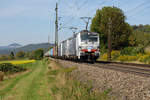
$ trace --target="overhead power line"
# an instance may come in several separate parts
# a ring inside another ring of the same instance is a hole
[[[89,1],[90,0],[85,0],[79,7],[77,2],[75,2],[77,7],[77,9],[78,11],[84,7],[84,5],[86,5]],[[66,29],[66,25],[70,23],[70,22],[76,17],[72,16],[69,20],[62,25],[61,30],[64,26]],[[102,2],[99,4],[99,6],[107,2],[109,0],[106,0]],[[68,6],[67,2],[64,0],[68,7],[71,8],[73,7]],[[74,15],[72,14],[76,12],[72,11],[71,15],[72,15]],[[86,27],[88,27],[87,25],[86,23]],[[75,0],[75,1],[76,1],[77,0]],[[88,24],[89,24],[89,23],[88,22]],[[86,28],[86,29],[87,29],[88,28]]]
[[[142,7],[146,4],[150,2],[148,1],[146,1],[136,6],[135,8],[131,9],[125,13],[131,13],[137,10]]]
[[[140,12],[145,11],[147,9],[147,7],[149,7],[149,5],[143,8],[142,8],[143,6],[149,4],[148,1],[144,2],[140,4],[133,9],[130,10],[131,12],[128,11],[129,12],[129,18],[133,17],[136,14]],[[127,12],[126,12],[127,13]],[[132,13],[131,12],[132,12]],[[131,14],[130,13],[131,13]]]
[[[81,18],[86,24],[86,31],[88,29],[88,25],[90,20],[91,20],[91,17],[81,17]]]
[[[71,17],[71,19],[65,23],[64,24],[62,27],[66,27],[67,24],[71,22],[74,18],[75,17]],[[76,10],[80,10],[83,6],[84,5],[89,2],[87,1],[89,0],[85,0],[83,4],[81,4],[79,8]],[[76,13],[74,11],[70,14],[73,15],[71,14]]]
[[[73,33],[74,34],[75,34],[78,28],[74,27],[70,27],[69,29],[71,29]]]

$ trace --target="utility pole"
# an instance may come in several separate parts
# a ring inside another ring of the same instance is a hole
[[[48,44],[50,43],[50,39],[49,38],[50,38],[48,34]]]
[[[81,17],[82,20],[83,18],[83,20],[86,24],[86,30],[88,30],[88,26],[89,22],[91,19],[91,17]]]
[[[111,31],[112,23],[110,18],[109,17],[108,28],[109,26],[108,31],[108,50],[107,59],[110,63],[111,59],[111,50],[112,52],[111,47],[112,46],[111,39]]]
[[[55,28],[55,56],[58,56],[58,4],[56,2],[56,9],[55,7],[56,15]]]

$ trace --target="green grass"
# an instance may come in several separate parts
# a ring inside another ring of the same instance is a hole
[[[20,65],[22,66],[20,67],[24,67],[30,70],[27,70],[29,71],[17,75],[17,76],[14,77],[9,79],[5,79],[4,81],[0,82],[0,100],[109,100],[108,94],[110,93],[111,89],[109,89],[101,93],[97,92],[98,91],[93,91],[92,85],[92,81],[89,86],[89,84],[84,84],[78,81],[73,79],[69,74],[74,70],[76,69],[75,67],[71,68],[62,68],[58,67],[53,69],[52,66],[55,66],[58,64],[53,64],[47,60],[43,60],[41,61],[37,61],[33,63]],[[51,66],[47,66],[50,64]]]
[[[48,88],[48,79],[46,75],[46,67],[47,69],[46,62],[44,61],[36,61],[35,63],[23,65],[22,66],[26,67],[30,70],[29,71],[21,74],[9,80],[4,80],[4,81],[0,83],[0,100],[51,100],[50,91]],[[3,88],[4,87],[6,88]]]
[[[101,93],[93,90],[92,83],[93,82],[91,82],[87,84],[84,83],[84,84],[78,81],[73,79],[69,74],[74,70],[77,68],[75,67],[71,67],[73,68],[60,68],[56,70],[55,68],[55,70],[49,69],[48,75],[52,77],[50,77],[51,89],[52,95],[54,100],[57,100],[58,98],[62,100],[108,100],[111,98],[107,95],[111,92],[111,89],[105,90],[105,91]],[[58,65],[59,67],[59,64]]]
[[[60,70],[53,70],[48,73],[50,75],[57,75],[58,74]]]

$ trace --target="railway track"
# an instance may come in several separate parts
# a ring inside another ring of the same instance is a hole
[[[106,63],[102,63],[98,62],[94,64],[93,65],[93,66],[101,68],[110,69],[116,70],[119,71],[133,74],[140,75],[148,77],[150,77],[150,65],[139,64],[127,63],[129,64],[124,63],[120,63],[114,62],[110,63],[112,62]]]
[[[94,64],[82,62],[74,62],[72,63],[83,64],[90,66],[94,66],[95,67],[109,69],[123,72],[128,73],[129,73],[142,76],[146,77],[150,77],[150,65],[142,64],[127,63],[115,62],[109,62],[99,61],[95,63]]]

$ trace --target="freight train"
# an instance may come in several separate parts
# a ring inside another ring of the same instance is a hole
[[[48,56],[55,57],[63,59],[71,60],[82,61],[89,61],[94,62],[99,58],[100,54],[100,42],[98,33],[92,32],[85,30],[81,31],[80,32],[75,34],[71,37],[61,42],[58,47],[58,53],[56,57],[56,53],[55,48],[52,48],[44,55]]]

